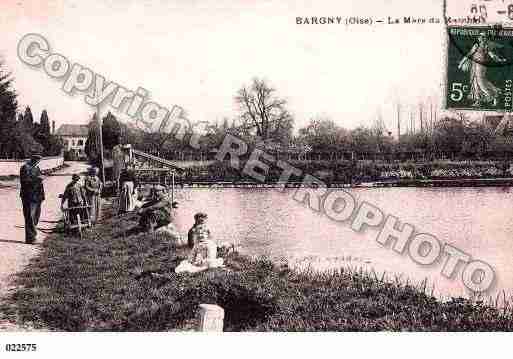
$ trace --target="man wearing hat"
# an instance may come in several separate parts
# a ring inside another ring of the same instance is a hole
[[[87,202],[90,207],[90,215],[92,223],[96,223],[100,217],[101,207],[101,201],[102,183],[98,176],[98,169],[95,167],[90,167],[88,170],[88,174],[84,180],[84,188],[87,198]]]
[[[35,242],[37,235],[37,231],[36,227],[39,221],[41,210],[41,203],[44,201],[45,197],[42,174],[38,166],[42,156],[39,154],[33,154],[29,160],[20,168],[20,196],[22,201],[25,224],[25,241],[27,244],[31,244]]]
[[[79,183],[80,177],[78,174],[72,174],[72,181],[66,186],[63,194],[61,197],[61,210],[65,209],[63,204],[67,202],[67,208],[86,206],[87,202],[86,195],[84,187]],[[86,218],[87,213],[84,209],[78,208],[74,208],[69,210],[70,219],[72,223],[75,223],[77,219],[77,214],[79,214],[82,219]]]
[[[137,212],[140,216],[139,224],[144,230],[152,232],[158,228],[167,225],[173,221],[174,211],[178,206],[178,202],[172,202],[167,195],[163,186],[158,185],[153,188],[154,194],[154,199],[151,201],[145,204]]]

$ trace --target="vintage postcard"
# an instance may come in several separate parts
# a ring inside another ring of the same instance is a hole
[[[156,0],[1,0],[0,11],[0,357],[11,358],[24,351],[38,357],[171,355],[180,357],[315,356],[349,355],[363,357],[439,355],[423,348],[444,349],[444,354],[487,357],[487,348],[501,347],[513,325],[513,0],[322,0],[313,2],[301,0]],[[484,343],[478,346],[473,332],[488,332]],[[394,332],[416,332],[407,338]]]

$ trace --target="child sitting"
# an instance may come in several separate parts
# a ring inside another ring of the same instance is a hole
[[[188,245],[190,249],[193,249],[195,244],[200,236],[205,237],[205,236],[210,238],[211,236],[210,230],[207,228],[206,223],[208,217],[205,213],[199,212],[194,215],[195,224],[191,228],[188,233]]]
[[[211,268],[223,267],[223,258],[217,258],[217,245],[212,238],[211,233],[206,224],[207,219],[207,215],[203,213],[198,213],[194,216],[195,220],[195,223],[189,232],[188,241],[189,246],[192,246],[192,250],[188,257],[188,260],[181,263],[175,270],[177,273],[186,271],[189,272],[195,272]]]

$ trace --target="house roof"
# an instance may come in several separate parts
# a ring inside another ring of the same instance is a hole
[[[496,129],[505,116],[502,115],[486,115],[488,116],[484,116],[483,121],[484,119],[484,124],[488,126],[493,129]]]
[[[509,115],[496,115],[492,116],[484,116],[484,124],[491,128],[495,134],[506,136],[510,136],[513,132],[513,117]]]
[[[87,137],[89,128],[88,125],[63,124],[59,128],[56,133],[57,135],[62,136],[68,136]]]

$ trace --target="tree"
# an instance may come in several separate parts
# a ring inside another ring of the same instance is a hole
[[[109,150],[112,150],[114,146],[120,144],[121,136],[121,128],[115,116],[109,111],[103,119],[102,131],[103,143],[104,147]]]
[[[50,127],[48,117],[45,109],[41,115],[39,124],[37,123],[33,123],[33,137],[42,145],[46,153],[46,148],[49,147]]]
[[[0,156],[7,157],[20,157],[25,158],[34,152],[41,152],[46,155],[54,155],[59,153],[62,147],[62,143],[57,138],[53,138],[50,133],[50,125],[46,111],[43,111],[40,124],[34,123],[31,108],[27,106],[23,114],[18,113],[18,121],[16,121],[17,110],[18,106],[15,92],[12,88],[12,80],[10,73],[6,73],[3,69],[3,64],[0,62]]]
[[[51,133],[50,128],[50,123],[46,109],[42,111],[40,119],[40,126],[41,134],[48,137],[50,134]]]
[[[185,145],[176,141],[172,141],[174,136],[177,135],[176,131],[183,131],[184,138],[188,138],[192,135],[193,129],[188,118],[187,113],[182,107],[175,107],[172,112],[175,114],[170,114],[169,117],[160,123],[156,123],[151,127],[142,128],[142,137],[144,142],[150,146],[152,150],[163,151],[161,150],[182,149]]]
[[[236,136],[240,136],[238,129],[235,127],[234,123],[230,124],[229,118],[223,118],[222,124],[220,126],[218,122],[207,127],[207,131],[200,141],[205,149],[211,149],[218,148],[222,143],[224,139],[227,134],[231,134]]]
[[[13,133],[13,141],[11,144],[14,151],[16,157],[20,157],[25,158],[29,157],[33,152],[44,153],[44,147],[38,142],[34,138],[31,133],[27,131],[25,123],[21,122],[22,123],[16,123],[15,129]]]
[[[3,63],[0,61],[0,156],[12,156],[14,149],[12,144],[14,139],[13,136],[16,125],[16,113],[18,105],[16,92],[12,89],[12,78],[10,73],[5,71]]]
[[[466,126],[465,133],[465,140],[463,144],[463,149],[466,153],[471,154],[483,155],[489,148],[494,136],[493,130],[486,126],[481,123],[475,122],[471,122]]]
[[[348,150],[350,140],[348,131],[340,126],[336,125],[334,121],[328,118],[323,117],[319,117],[310,120],[310,122],[306,127],[299,129],[299,141],[310,146],[315,151],[327,152],[330,151],[343,151]]]
[[[95,113],[89,122],[88,137],[86,141],[84,150],[90,161],[94,164],[99,166],[101,165],[100,156],[101,151],[99,139],[100,139],[100,126],[97,114]],[[111,150],[117,145],[121,143],[121,127],[115,116],[109,111],[103,119],[103,123],[101,128],[103,144],[104,149]]]
[[[386,128],[382,115],[381,110],[379,110],[377,114],[377,118],[375,120],[371,129],[372,134],[374,138],[375,146],[376,146],[374,150],[374,151],[378,152],[382,152],[384,151],[385,143],[385,135],[387,131]]]
[[[374,153],[376,149],[376,145],[375,138],[373,131],[366,127],[361,126],[351,131],[351,149],[357,153]]]
[[[461,117],[457,118],[445,117],[440,120],[435,128],[434,135],[434,143],[437,149],[452,156],[460,153],[463,147],[466,135],[466,123],[465,119]]]
[[[34,123],[33,116],[31,110],[29,106],[26,106],[25,111],[23,115],[23,119],[24,125],[27,130],[32,131]]]
[[[55,156],[60,155],[64,146],[63,141],[59,136],[51,135],[49,135],[46,142],[44,150],[45,155],[51,156]]]
[[[238,105],[241,112],[240,117],[241,117],[243,128],[248,129],[255,130],[257,136],[263,141],[270,139],[284,143],[291,138],[293,123],[293,119],[291,115],[285,107],[287,101],[276,96],[276,90],[272,88],[262,79],[254,78],[250,87],[242,87],[237,93],[235,100]]]
[[[100,154],[99,133],[99,127],[100,127],[98,119],[96,112],[91,119],[89,124],[88,137],[85,144],[85,152],[92,163],[97,164],[99,163]]]

